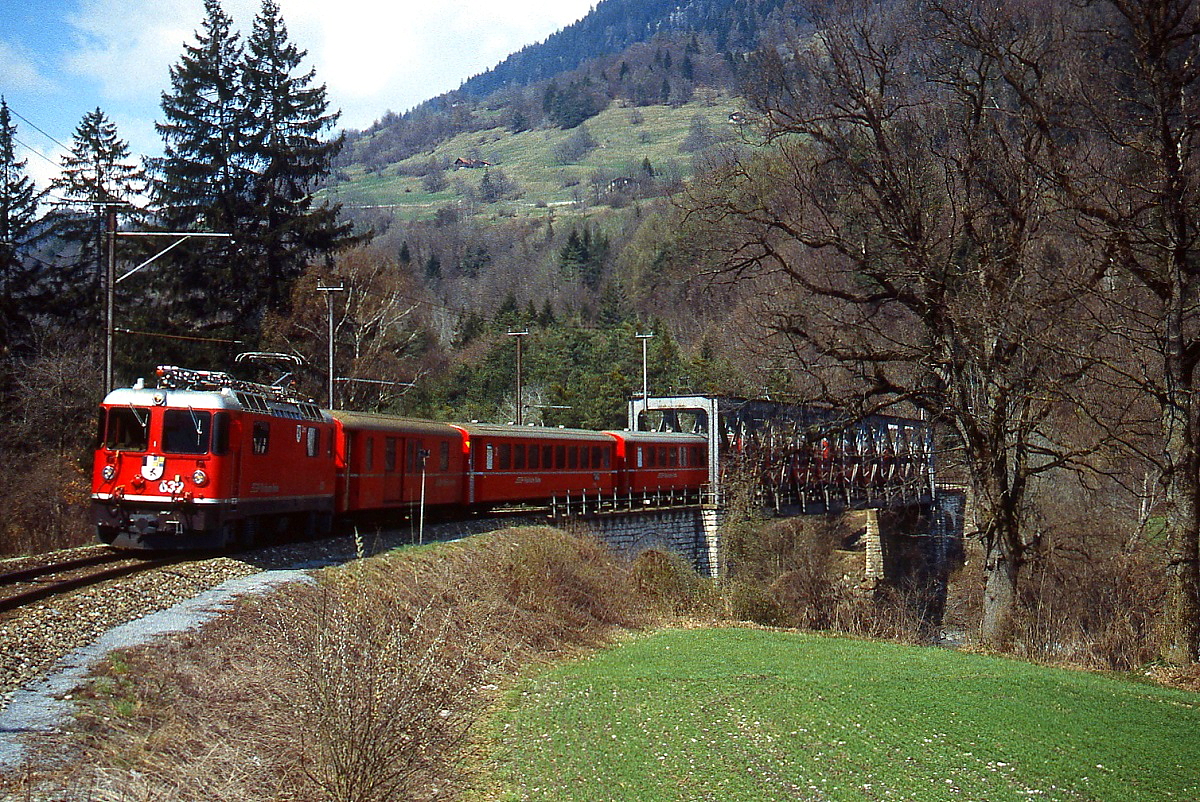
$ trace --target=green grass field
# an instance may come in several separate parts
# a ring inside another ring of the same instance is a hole
[[[333,185],[318,196],[353,206],[388,206],[399,217],[415,219],[431,216],[436,208],[457,203],[463,196],[458,186],[477,187],[484,170],[448,170],[449,187],[439,192],[426,192],[419,177],[397,173],[397,168],[424,166],[432,159],[441,164],[452,164],[456,158],[481,158],[493,164],[521,187],[523,194],[519,200],[487,205],[480,212],[543,215],[545,206],[561,206],[590,194],[589,178],[598,172],[612,177],[639,175],[644,158],[657,170],[674,169],[683,177],[691,176],[694,156],[679,149],[687,137],[694,116],[703,116],[717,136],[736,137],[728,122],[729,112],[738,108],[741,102],[722,95],[678,107],[656,106],[629,108],[614,104],[585,123],[598,146],[578,163],[560,164],[554,159],[554,148],[575,132],[556,129],[535,129],[514,134],[503,127],[462,134],[443,142],[431,153],[419,154],[380,173],[367,173],[360,168],[349,169],[350,182]]]
[[[490,724],[495,798],[551,800],[989,800],[1200,800],[1200,695],[1095,674],[1044,668],[1020,662],[943,650],[748,629],[667,630],[538,674],[515,688]]]

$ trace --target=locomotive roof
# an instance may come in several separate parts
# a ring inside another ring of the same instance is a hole
[[[112,391],[106,396],[103,403],[109,406],[126,406],[248,411],[296,420],[307,420],[315,422],[326,422],[330,419],[315,404],[269,398],[252,392],[227,388],[198,390],[189,389],[151,388],[137,386],[130,388],[119,388]]]

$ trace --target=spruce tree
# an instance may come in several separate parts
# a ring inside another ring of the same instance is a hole
[[[26,161],[17,159],[14,144],[16,132],[6,100],[0,96],[0,352],[8,351],[27,329],[29,316],[24,302],[37,291],[35,267],[27,258],[27,248],[34,242],[38,216],[38,203],[41,195],[25,172]]]
[[[171,91],[162,93],[161,105],[165,120],[155,125],[164,142],[164,156],[150,161],[155,174],[154,195],[163,223],[172,229],[197,227],[237,234],[237,222],[245,217],[249,178],[244,156],[247,112],[241,87],[241,62],[243,49],[240,38],[218,0],[205,0],[206,18],[194,44],[186,44],[180,62],[170,68]]]
[[[164,332],[194,334],[201,329],[209,336],[252,340],[260,316],[253,300],[252,281],[241,263],[241,249],[250,212],[250,183],[245,154],[247,112],[241,85],[243,47],[230,17],[221,9],[220,0],[205,0],[206,16],[192,43],[186,44],[179,62],[170,68],[171,88],[160,96],[163,120],[155,125],[164,143],[164,156],[148,161],[153,177],[151,190],[160,226],[169,231],[196,231],[229,234],[232,240],[189,243],[155,265],[139,283],[156,303],[139,306],[140,326]],[[182,354],[171,341],[160,340],[144,345],[154,353],[137,354],[139,361],[209,361],[218,355],[198,353],[194,348]]]
[[[301,274],[308,259],[319,253],[326,254],[349,243],[350,225],[337,223],[338,206],[314,206],[312,193],[330,172],[332,160],[342,146],[343,138],[323,139],[340,115],[330,111],[324,85],[314,85],[315,70],[300,71],[301,62],[306,54],[290,41],[276,0],[263,0],[247,45],[242,78],[249,123],[245,154],[252,174],[253,232],[255,268],[267,289],[266,306],[275,310],[289,294],[290,283]]]
[[[103,240],[104,220],[108,204],[119,203],[130,204],[145,188],[145,175],[139,164],[131,159],[128,144],[119,137],[115,125],[98,106],[94,111],[86,113],[75,131],[71,149],[61,160],[61,173],[50,183],[50,193],[55,199],[49,230],[59,246],[59,266],[49,278],[56,300],[56,311],[66,319],[78,322],[81,318],[95,323],[100,317],[101,260],[106,249]]]
[[[324,86],[313,86],[314,72],[297,69],[305,54],[290,43],[275,0],[265,0],[244,45],[218,0],[205,0],[206,20],[171,72],[172,89],[161,97],[165,121],[156,125],[165,142],[165,156],[153,162],[155,195],[164,227],[193,229],[233,235],[225,244],[204,243],[182,250],[163,294],[170,307],[158,311],[164,322],[188,321],[239,339],[245,347],[257,342],[264,317],[269,310],[283,311],[293,282],[314,255],[326,254],[350,241],[349,226],[337,223],[338,207],[314,207],[312,192],[327,173],[342,140],[321,138],[339,116],[329,112]]]

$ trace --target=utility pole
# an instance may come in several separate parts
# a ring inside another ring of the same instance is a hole
[[[318,284],[317,291],[325,293],[327,302],[328,336],[328,409],[334,409],[335,378],[335,369],[334,356],[335,352],[334,341],[334,328],[333,297],[332,293],[345,291],[343,283],[339,282],[338,286],[325,286]]]
[[[522,339],[529,334],[528,329],[520,331],[508,331],[508,336],[516,337],[516,414],[515,423],[518,427],[523,425],[523,398],[522,375]]]
[[[106,299],[105,319],[106,325],[106,356],[103,395],[107,395],[113,389],[114,379],[114,322],[116,267],[115,249],[117,228],[117,211],[115,206],[109,204],[106,208],[107,257],[105,277]]]
[[[418,456],[420,460],[421,474],[420,502],[419,521],[419,545],[423,545],[423,538],[425,515],[426,481],[427,461],[430,454],[429,450],[423,448],[418,451]]]
[[[648,340],[654,337],[653,331],[646,334],[635,334],[636,339],[641,340],[642,358],[643,392],[642,391],[643,405],[643,415],[645,416],[648,412],[648,403],[649,399],[648,388]]]
[[[103,389],[105,395],[113,389],[114,375],[114,332],[115,286],[119,283],[148,265],[189,239],[196,238],[222,238],[229,239],[232,235],[225,233],[193,232],[152,232],[118,231],[116,213],[118,208],[131,205],[123,202],[96,204],[107,209],[107,244],[108,248],[106,272],[106,336],[105,385]],[[116,277],[116,257],[115,250],[117,237],[177,237],[176,241],[120,276]]]

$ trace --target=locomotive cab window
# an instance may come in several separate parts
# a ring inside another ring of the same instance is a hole
[[[108,411],[106,428],[103,440],[104,447],[111,450],[144,451],[148,448],[148,432],[150,416],[150,410],[145,408],[125,407],[127,408],[113,408]]]
[[[190,409],[169,409],[165,411],[163,419],[163,449],[165,453],[184,454],[208,454],[211,431],[212,414],[207,411]]]
[[[450,464],[450,450],[451,444],[447,440],[440,443],[439,464],[439,470],[444,471],[449,470]]]

